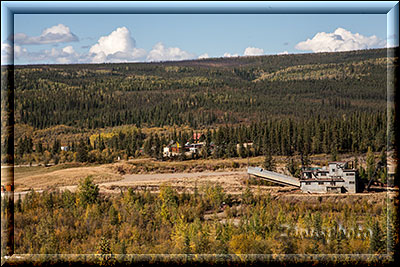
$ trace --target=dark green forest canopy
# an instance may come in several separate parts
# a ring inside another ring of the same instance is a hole
[[[318,117],[323,118],[341,118],[356,113],[373,113],[386,112],[387,49],[374,49],[358,51],[334,53],[323,53],[208,59],[174,62],[60,65],[37,65],[15,66],[15,115],[16,123],[24,123],[39,129],[61,124],[85,128],[99,128],[129,124],[140,126],[186,125],[197,128],[226,124],[261,122],[273,118],[309,119]]]

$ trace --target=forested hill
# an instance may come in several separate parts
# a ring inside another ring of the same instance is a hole
[[[364,113],[372,113],[385,112],[386,102],[386,85],[387,49],[382,49],[346,52],[227,58],[220,58],[174,62],[148,63],[58,65],[32,65],[15,67],[15,116],[16,122],[30,125],[36,128],[45,128],[60,124],[86,128],[96,128],[128,124],[135,124],[139,126],[188,125],[194,128],[223,124],[259,122],[272,118],[286,118],[305,119],[318,116],[322,118],[341,117],[359,112]]]

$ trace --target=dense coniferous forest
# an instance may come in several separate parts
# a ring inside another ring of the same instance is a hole
[[[223,124],[261,122],[271,118],[287,118],[298,119],[338,117],[356,112],[371,113],[384,110],[386,106],[386,74],[387,62],[385,49],[349,52],[229,58],[195,60],[191,61],[153,63],[70,65],[35,65],[15,67],[15,115],[17,123],[27,124],[40,129],[62,124],[82,128],[99,128],[130,124],[140,126],[188,125],[193,128]]]
[[[334,159],[338,153],[366,153],[369,147],[376,152],[384,150],[387,143],[387,97],[386,91],[387,63],[393,62],[394,58],[388,58],[385,49],[346,52],[209,59],[174,62],[71,65],[36,65],[15,67],[15,123],[33,130],[15,134],[16,162],[66,162],[73,161],[105,163],[119,158],[126,158],[144,155],[162,158],[162,147],[173,141],[181,143],[192,142],[194,131],[203,133],[202,140],[207,144],[197,157],[209,157],[220,158],[257,156],[267,154],[291,156],[297,154],[304,156],[321,153],[332,154]],[[151,127],[169,127],[169,131],[154,134],[141,132]],[[253,143],[251,148],[242,147],[243,143]],[[61,145],[69,147],[68,151],[60,151]],[[119,129],[123,124],[128,127]]]

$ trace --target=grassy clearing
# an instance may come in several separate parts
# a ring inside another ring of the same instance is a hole
[[[15,167],[14,170],[14,179],[17,180],[21,178],[23,178],[27,176],[43,174],[50,173],[56,171],[65,169],[81,167],[84,166],[82,163],[66,163],[64,164],[60,164],[53,166],[46,167],[42,165],[40,166],[27,166]]]
[[[253,166],[262,166],[265,157],[261,156],[260,157],[244,158],[218,159],[204,159],[181,161],[159,161],[149,158],[143,158],[109,164],[99,165],[90,165],[79,163],[69,163],[48,167],[41,166],[19,167],[15,167],[15,183],[16,191],[23,191],[31,188],[40,189],[44,189],[54,187],[77,185],[80,179],[92,174],[95,183],[101,183],[118,181],[123,179],[123,175],[128,174],[181,173],[188,173],[218,171],[245,171],[248,165]],[[243,180],[248,179],[238,175],[234,175],[231,177],[224,176],[204,179],[210,182],[221,182],[228,183],[226,186],[228,191],[241,191],[243,184]],[[330,159],[324,154],[312,156],[311,160],[314,165],[321,166],[326,165]],[[274,157],[277,167],[278,172],[285,173],[286,157]],[[186,178],[177,180],[177,186],[182,187],[193,187],[197,179],[190,179]],[[138,181],[137,186],[149,183],[159,186],[160,182],[148,182]],[[351,157],[342,155],[342,160],[352,160]],[[253,185],[270,186],[271,184],[258,183],[252,184]],[[234,183],[234,187],[231,183]]]
[[[31,167],[22,167],[16,168],[15,179],[15,187],[16,191],[23,191],[31,188],[40,189],[45,189],[55,187],[74,185],[78,184],[80,179],[90,175],[92,176],[95,183],[101,183],[121,180],[122,176],[115,173],[112,170],[108,165],[94,166],[86,166],[79,164],[74,166],[74,164],[63,164],[51,167],[43,167],[39,166]]]

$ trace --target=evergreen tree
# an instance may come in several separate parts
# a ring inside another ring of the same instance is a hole
[[[369,249],[370,253],[384,253],[385,243],[383,239],[383,234],[378,222],[376,220],[372,227],[372,233],[370,239],[370,244]]]
[[[276,171],[276,165],[274,160],[269,149],[267,149],[266,156],[265,154],[263,166],[266,170],[271,171]]]
[[[367,178],[368,180],[372,179],[375,171],[375,157],[370,146],[369,145],[366,157],[366,170]]]
[[[88,158],[88,151],[86,143],[85,144],[84,140],[81,140],[78,145],[77,150],[77,154],[76,158],[78,162],[87,162]]]
[[[53,144],[52,149],[51,151],[53,156],[57,154],[59,154],[59,153],[61,149],[61,144],[59,140],[57,139],[55,139]]]
[[[339,160],[338,155],[337,145],[336,144],[332,144],[331,149],[331,161],[337,161]]]
[[[242,143],[239,144],[238,154],[240,157],[245,158],[248,156],[247,153],[247,151],[244,147]]]
[[[317,240],[324,240],[322,234],[322,220],[320,212],[316,212],[314,216],[313,215],[314,232],[314,238]]]
[[[311,162],[311,161],[308,154],[306,153],[302,154],[301,155],[301,159],[302,167],[305,167],[306,168],[310,166]]]
[[[21,137],[18,142],[17,148],[17,152],[16,154],[20,156],[21,158],[25,152],[26,148],[25,147],[25,143],[23,139]]]
[[[287,160],[287,162],[286,167],[288,171],[292,176],[297,177],[299,173],[300,169],[299,169],[297,164],[293,157],[289,157]]]
[[[99,190],[100,190],[98,186],[94,184],[91,176],[87,176],[87,177],[81,180],[78,187],[78,192],[77,197],[78,195],[79,204],[85,207],[87,206],[85,205],[96,203],[98,199],[99,194]]]
[[[145,141],[144,144],[144,153],[150,156],[152,156],[153,139],[153,135],[151,132],[150,135]]]
[[[114,207],[112,204],[109,211],[110,223],[111,225],[115,225],[119,224],[118,212]]]

